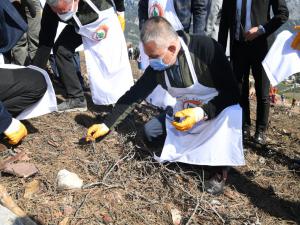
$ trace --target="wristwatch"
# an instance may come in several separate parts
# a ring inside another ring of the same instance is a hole
[[[265,34],[265,28],[261,25],[259,25],[258,28],[258,32],[260,35]]]

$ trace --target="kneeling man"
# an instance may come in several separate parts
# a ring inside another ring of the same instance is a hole
[[[158,84],[165,88],[176,100],[175,104],[169,107],[166,113],[150,120],[145,126],[145,135],[150,142],[160,138],[165,135],[165,141],[161,156],[155,158],[160,162],[168,161],[211,166],[215,169],[215,174],[205,185],[205,191],[214,194],[222,194],[227,176],[227,167],[244,165],[244,158],[242,144],[242,111],[238,104],[239,96],[238,87],[233,75],[230,65],[219,44],[212,39],[204,36],[189,35],[179,30],[177,34],[168,21],[161,17],[151,17],[144,25],[141,32],[141,39],[145,52],[149,57],[150,66],[132,88],[119,99],[112,113],[106,117],[103,124],[96,124],[88,129],[87,140],[95,139],[106,134],[118,124],[130,112],[130,108],[133,103],[140,102],[150,94]]]

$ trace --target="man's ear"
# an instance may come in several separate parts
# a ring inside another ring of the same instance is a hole
[[[169,50],[173,56],[176,52],[176,48],[177,49],[176,45],[172,43],[168,48],[168,52]]]

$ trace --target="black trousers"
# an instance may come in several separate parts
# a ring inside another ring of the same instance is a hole
[[[53,50],[54,55],[57,65],[58,73],[60,74],[63,83],[66,89],[68,99],[69,98],[73,98],[84,97],[83,90],[79,79],[77,75],[76,70],[73,59],[74,54],[76,48],[82,44],[82,39],[80,35],[75,32],[75,28],[71,25],[67,25],[61,33],[54,45]]]
[[[45,80],[42,74],[35,70],[29,68],[15,69],[6,69],[0,68],[0,100],[12,116],[15,117],[19,114],[29,106],[33,104],[43,97],[47,89],[47,85]]]
[[[251,42],[242,42],[234,41],[232,51],[232,61],[233,69],[240,87],[241,93],[240,105],[242,106],[243,110],[243,121],[244,125],[251,125],[250,113],[249,94],[249,74],[251,68],[255,83],[255,87],[257,100],[256,121],[256,130],[266,130],[268,123],[269,109],[270,105],[269,100],[269,93],[270,83],[265,72],[261,63],[265,57],[268,51],[268,45],[266,39],[258,39]]]

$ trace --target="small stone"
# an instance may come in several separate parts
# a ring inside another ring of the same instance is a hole
[[[258,161],[259,161],[260,164],[265,164],[266,160],[264,159],[266,158],[260,157]]]
[[[20,177],[26,178],[31,176],[37,173],[39,171],[33,163],[17,163],[15,164],[7,164],[4,169],[3,171],[7,173],[9,173],[17,176]]]

